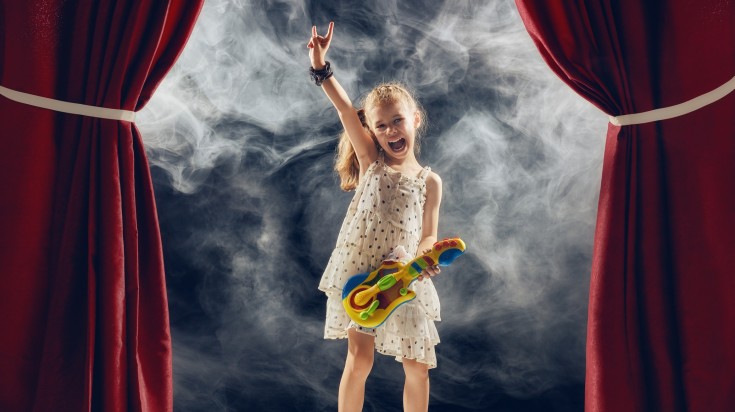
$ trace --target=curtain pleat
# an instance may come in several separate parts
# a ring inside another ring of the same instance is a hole
[[[161,243],[151,177],[139,130],[131,123],[58,113],[23,105],[0,97],[0,122],[3,126],[0,183],[0,260],[5,288],[0,291],[0,311],[7,315],[11,330],[0,341],[0,411],[37,411],[165,411],[173,409],[171,345]],[[24,2],[0,1],[0,84],[15,90],[76,103],[129,110],[142,108],[184,48],[203,1],[94,1],[33,0]]]
[[[735,93],[688,115],[658,122],[621,127],[609,125],[605,150],[591,275],[587,346],[586,411],[726,411],[735,410],[735,249]],[[735,3],[716,0],[582,1],[515,0],[525,25],[548,66],[576,92],[609,115],[636,113],[678,104],[714,89],[735,76]]]

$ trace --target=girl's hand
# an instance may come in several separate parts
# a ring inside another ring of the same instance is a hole
[[[422,281],[426,278],[429,278],[438,275],[441,271],[439,265],[433,265],[435,266],[430,266],[426,267],[419,275],[417,280]],[[422,254],[430,253],[431,249],[426,249]]]
[[[325,36],[318,36],[316,26],[312,26],[312,35],[307,45],[311,62],[312,67],[318,70],[324,68],[326,64],[326,54],[331,42],[333,32],[334,22],[330,22],[327,32]]]

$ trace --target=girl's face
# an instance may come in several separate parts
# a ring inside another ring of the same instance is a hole
[[[387,103],[370,108],[367,112],[367,117],[370,128],[375,135],[379,144],[388,156],[395,159],[404,159],[410,156],[414,156],[414,148],[416,131],[420,124],[420,116],[418,112],[405,102],[397,101],[398,102]]]

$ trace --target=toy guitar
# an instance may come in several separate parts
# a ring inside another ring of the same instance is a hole
[[[459,238],[451,238],[434,243],[430,251],[414,259],[406,264],[396,261],[386,260],[375,271],[354,275],[344,285],[342,296],[343,305],[349,317],[361,326],[373,328],[382,324],[393,312],[400,305],[414,299],[416,295],[414,291],[408,290],[409,286],[426,267],[436,265],[447,266],[465,251],[465,243]]]

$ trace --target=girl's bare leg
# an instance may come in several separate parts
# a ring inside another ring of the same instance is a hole
[[[372,368],[374,357],[374,337],[357,331],[353,329],[348,329],[348,351],[344,369],[339,388],[338,408],[339,412],[361,412],[363,406],[366,380]]]
[[[417,361],[413,359],[403,359],[402,361],[405,374],[405,381],[403,401],[404,408],[404,412],[424,412],[428,411],[429,395],[429,376],[428,365]]]

